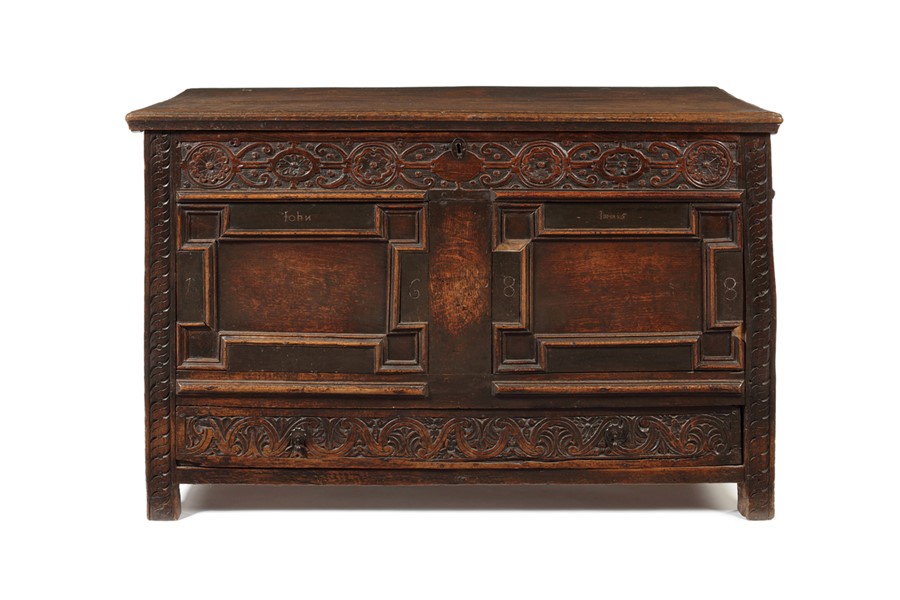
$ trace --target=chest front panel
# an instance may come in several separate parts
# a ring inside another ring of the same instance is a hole
[[[177,202],[177,358],[179,389],[190,402],[226,403],[246,391],[320,405],[328,396],[335,407],[350,399],[402,398],[430,407],[497,407],[545,392],[552,381],[555,398],[596,392],[599,381],[650,382],[639,389],[654,390],[653,380],[681,381],[697,390],[737,390],[743,367],[743,265],[739,146],[737,138],[689,136],[682,139],[587,135],[552,138],[539,134],[465,139],[451,132],[444,135],[324,134],[185,134],[176,138],[174,180]],[[734,382],[722,387],[718,371]]]

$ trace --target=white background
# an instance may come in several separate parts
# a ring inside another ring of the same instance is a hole
[[[897,406],[897,222],[898,218],[897,19],[891,3],[689,2],[451,2],[269,2],[11,3],[4,8],[0,222],[2,226],[2,385],[3,511],[1,595],[6,598],[67,597],[86,591],[91,598],[196,597],[437,598],[544,597],[756,597],[806,592],[812,597],[897,598]],[[773,141],[775,252],[778,287],[778,423],[776,519],[749,523],[735,512],[736,486],[504,488],[290,488],[274,494],[184,487],[184,518],[175,524],[145,521],[142,365],[143,179],[141,134],[128,132],[123,115],[191,87],[396,86],[409,85],[713,85],[784,116],[785,124]]]

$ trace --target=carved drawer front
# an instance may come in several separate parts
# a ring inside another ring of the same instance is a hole
[[[612,200],[608,201],[502,202],[495,204],[493,270],[494,373],[550,373],[733,370],[743,369],[743,268],[740,207],[734,203]]]
[[[741,463],[741,421],[739,408],[706,409],[701,412],[670,411],[664,412],[639,411],[620,413],[582,410],[547,413],[499,411],[489,412],[455,411],[442,414],[431,412],[241,409],[178,407],[176,423],[177,459],[181,465],[283,468],[426,468],[431,467],[464,468],[469,464],[481,467],[600,468],[630,461],[652,461],[655,465],[732,465]]]
[[[425,204],[417,203],[396,204],[354,201],[312,201],[204,202],[178,205],[177,296],[177,368],[187,371],[378,374],[395,372],[418,373],[427,371],[426,345],[428,302]]]

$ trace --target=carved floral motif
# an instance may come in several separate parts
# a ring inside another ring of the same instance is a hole
[[[530,184],[537,186],[548,186],[557,182],[564,174],[564,156],[561,150],[552,145],[539,143],[527,146],[520,152],[519,167],[522,178]]]
[[[619,183],[624,183],[634,179],[644,172],[647,162],[644,156],[640,153],[628,148],[620,147],[604,153],[597,162],[596,166],[604,177]]]
[[[231,177],[232,171],[230,153],[225,149],[217,145],[209,144],[196,147],[190,155],[187,162],[189,176],[197,183],[206,187],[218,187],[226,183]]]
[[[350,157],[350,167],[352,175],[363,186],[381,187],[391,182],[396,174],[397,168],[397,160],[390,147],[382,145],[365,145],[358,148]]]
[[[186,459],[203,457],[268,458],[303,460],[382,458],[429,461],[578,460],[613,458],[682,458],[719,457],[718,462],[728,463],[740,460],[739,412],[731,409],[703,414],[559,416],[547,417],[491,416],[411,416],[371,417],[181,415],[183,436],[179,457]]]
[[[404,139],[358,142],[347,139],[342,142],[292,141],[246,142],[235,139],[228,142],[181,142],[182,170],[181,187],[242,189],[281,188],[335,190],[358,189],[529,189],[691,189],[704,188],[737,189],[737,142],[716,140],[600,141],[511,140],[466,142],[465,161],[454,156],[452,142],[411,142]]]
[[[715,187],[721,184],[727,177],[732,167],[732,161],[726,149],[720,144],[716,142],[703,142],[693,144],[687,148],[684,154],[685,168],[685,175],[694,184],[701,187]]]
[[[274,172],[282,179],[290,181],[303,181],[311,176],[317,168],[317,164],[315,159],[312,155],[304,151],[294,150],[282,154],[274,159]]]

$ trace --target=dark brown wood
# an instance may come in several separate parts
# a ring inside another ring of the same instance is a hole
[[[172,141],[170,135],[146,135],[145,140],[146,186],[145,342],[146,473],[147,485],[148,518],[154,520],[173,520],[179,518],[181,507],[179,486],[174,477],[174,449],[173,422],[175,400],[174,387],[174,348],[173,331],[174,325],[173,278],[174,246],[172,221],[173,205],[170,177]]]
[[[258,241],[253,243],[220,243],[218,253],[218,271],[228,274],[219,286],[218,316],[220,328],[229,331],[283,332],[374,333],[386,330],[387,282],[384,276],[388,269],[388,245],[375,243],[355,244],[324,241],[288,244],[282,241]]]
[[[745,256],[747,296],[746,321],[749,363],[746,370],[747,384],[747,405],[744,418],[744,459],[746,470],[745,478],[739,485],[739,510],[747,519],[764,520],[774,518],[775,380],[775,283],[772,256],[771,202],[774,196],[771,184],[770,150],[768,137],[748,137],[743,146],[747,195],[747,200],[744,206],[748,228]]]
[[[568,125],[584,125],[588,128],[609,129],[612,124],[626,125],[635,130],[689,130],[691,126],[724,131],[775,131],[782,120],[780,116],[737,99],[718,88],[569,88],[535,87],[457,87],[453,88],[413,88],[224,89],[191,89],[167,101],[130,113],[126,119],[133,130],[171,129],[178,130],[285,130],[350,128],[355,129],[420,129],[439,126],[468,124],[467,129],[483,129],[492,124],[507,128],[534,128],[534,124],[548,124],[558,129]]]
[[[585,332],[608,333],[670,331],[698,331],[701,325],[702,263],[701,244],[696,242],[670,241],[565,241],[536,243],[534,250],[534,332],[539,333],[574,333]],[[605,308],[620,302],[624,296],[631,305],[631,310],[608,313]],[[604,210],[592,205],[593,212]]]
[[[739,137],[727,133],[713,138],[705,132],[654,135],[638,132],[620,134],[569,132],[563,137],[529,131],[504,133],[468,132],[461,138],[458,131],[418,133],[353,132],[349,133],[323,132],[308,133],[242,131],[225,133],[184,133],[178,147],[180,197],[220,200],[224,198],[247,199],[246,192],[282,192],[273,198],[309,200],[308,193],[341,193],[378,190],[402,198],[417,190],[491,190],[501,194],[509,190],[540,190],[542,194],[564,191],[564,200],[577,199],[576,191],[636,191],[642,194],[663,190],[671,192],[660,199],[678,198],[671,191],[695,190],[689,201],[716,190],[715,198],[725,198],[739,190]],[[460,161],[453,156],[457,145],[465,145],[465,170],[447,170],[445,160]],[[253,195],[257,201],[267,197]]]
[[[742,467],[728,466],[600,468],[575,470],[510,469],[429,469],[283,469],[202,468],[182,466],[177,469],[176,476],[179,483],[199,484],[285,484],[354,485],[435,485],[458,484],[591,484],[608,483],[631,484],[654,483],[731,483],[739,481],[745,475]]]
[[[740,409],[733,407],[662,413],[649,411],[571,411],[417,412],[373,410],[341,411],[180,407],[177,415],[178,457],[180,464],[200,466],[226,466],[237,462],[246,467],[292,467],[377,468],[384,465],[400,468],[494,468],[498,467],[583,468],[599,462],[622,466],[637,459],[647,466],[688,466],[741,463]]]
[[[151,519],[177,519],[180,507],[178,483],[457,483],[738,482],[740,512],[750,519],[772,518],[774,471],[774,279],[772,274],[770,134],[782,119],[712,88],[435,88],[407,90],[196,90],[128,116],[132,128],[152,130],[146,137],[147,191],[147,512]]]

